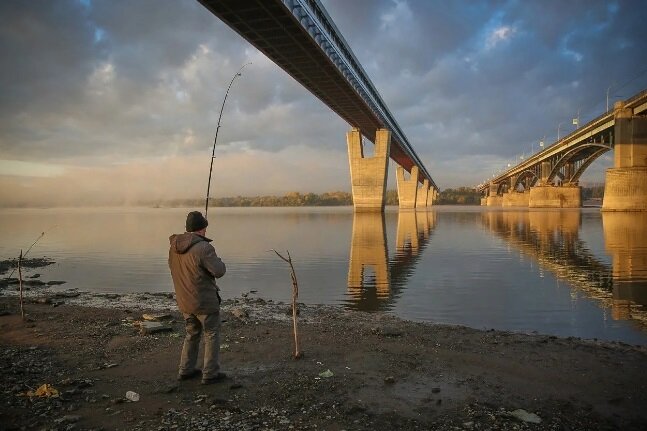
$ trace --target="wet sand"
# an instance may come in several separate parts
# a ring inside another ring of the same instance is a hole
[[[0,429],[209,430],[289,430],[542,429],[642,429],[647,420],[647,374],[643,371],[647,358],[647,348],[616,343],[408,322],[383,313],[364,313],[333,307],[300,306],[299,327],[303,359],[294,360],[292,326],[289,306],[250,297],[224,301],[221,364],[229,379],[206,387],[199,380],[175,381],[184,328],[171,294],[112,295],[33,293],[27,301],[27,321],[21,320],[17,297],[0,291],[0,370],[2,377],[0,408]],[[169,331],[142,335],[138,323],[144,313],[170,312]],[[60,393],[58,397],[25,396],[47,382]],[[139,402],[126,400],[126,391],[139,393]]]

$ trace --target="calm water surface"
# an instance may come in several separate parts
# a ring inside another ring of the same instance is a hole
[[[475,207],[438,207],[429,211],[401,211],[389,207],[385,214],[353,214],[351,207],[337,208],[211,208],[208,234],[227,266],[227,275],[218,282],[226,299],[255,289],[259,297],[289,302],[292,288],[287,265],[268,250],[273,249],[291,252],[299,280],[300,300],[307,303],[341,304],[350,309],[390,312],[408,319],[508,330],[621,341],[647,345],[647,214],[600,213],[597,209],[569,210],[510,210]],[[149,292],[173,290],[167,264],[168,235],[182,232],[187,209],[120,208],[116,209],[26,209],[0,210],[0,259],[15,257],[45,230],[46,234],[31,251],[31,257],[49,256],[57,264],[38,270],[44,280],[67,280],[60,289],[74,288],[99,292]]]

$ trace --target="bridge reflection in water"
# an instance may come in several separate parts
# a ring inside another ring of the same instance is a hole
[[[612,258],[612,264],[608,265],[595,257],[579,237],[579,229],[582,215],[579,210],[559,210],[555,211],[490,211],[482,213],[482,222],[487,228],[523,254],[537,262],[541,271],[548,270],[559,279],[567,281],[572,288],[597,301],[603,308],[610,309],[612,318],[618,320],[633,320],[647,326],[647,229],[647,214],[639,212],[632,213],[602,212],[602,221],[606,251]]]
[[[355,212],[353,218],[353,225],[349,260],[348,283],[349,308],[365,311],[387,310],[392,306],[414,271],[422,252],[428,243],[436,223],[436,213],[431,211],[418,211],[412,210],[398,212],[395,254],[389,258],[384,212],[367,213]]]

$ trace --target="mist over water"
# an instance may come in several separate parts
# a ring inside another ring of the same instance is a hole
[[[354,214],[351,207],[328,208],[211,208],[208,235],[227,266],[227,274],[219,282],[224,299],[255,290],[258,297],[288,302],[292,291],[288,266],[269,250],[291,251],[297,273],[302,303],[337,304],[354,310],[390,312],[407,319],[508,330],[623,341],[635,344],[647,344],[647,231],[647,215],[636,213],[600,213],[597,209],[569,210],[508,210],[473,207],[438,207],[429,211],[399,211],[391,207],[383,214]],[[169,292],[173,290],[167,263],[169,235],[182,232],[187,209],[119,208],[76,209],[0,209],[0,259],[14,258],[43,232],[47,232],[30,253],[31,257],[50,257],[56,264],[27,272],[27,276],[40,272],[42,281],[67,280],[58,290],[74,288],[94,292]]]

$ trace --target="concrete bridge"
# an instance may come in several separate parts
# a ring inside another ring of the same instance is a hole
[[[404,208],[425,208],[431,205],[438,195],[438,188],[347,43],[324,8],[318,0],[198,0],[210,11],[263,53],[351,125],[352,129],[347,134],[347,140],[354,208],[363,211],[383,211],[384,205],[389,156],[398,164],[397,176],[400,206]],[[373,157],[365,157],[363,137],[376,144]]]
[[[481,200],[482,205],[495,206],[558,208],[581,207],[581,190],[578,184],[579,178],[589,165],[607,151],[614,149],[614,167],[607,170],[602,210],[630,210],[647,211],[647,89],[626,100],[616,103],[612,112],[607,112],[519,164],[476,188],[486,196]]]

